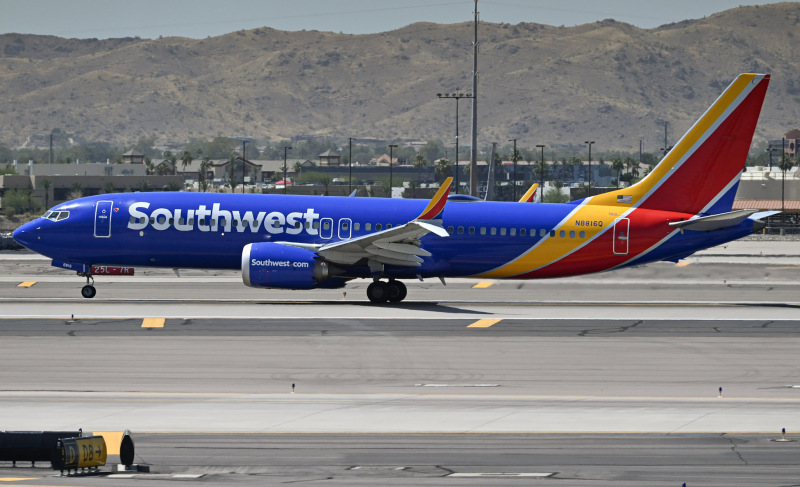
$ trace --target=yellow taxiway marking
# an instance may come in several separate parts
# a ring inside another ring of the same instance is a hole
[[[141,327],[144,328],[163,328],[165,323],[165,318],[144,318]]]
[[[490,286],[494,285],[494,281],[483,281],[479,282],[471,287],[474,288],[481,289],[490,287]]]
[[[92,433],[95,436],[102,436],[106,444],[107,454],[110,455],[119,455],[121,443],[124,432],[122,431],[96,431]]]
[[[0,482],[14,482],[19,481],[34,480],[38,480],[38,478],[0,478]]]
[[[490,327],[499,322],[503,320],[501,319],[481,319],[467,326],[469,327],[482,328],[486,328]]]
[[[691,264],[691,262],[687,261],[681,261],[675,264],[678,267],[683,267],[687,266]]]
[[[19,284],[17,287],[29,288],[36,284],[36,281],[27,281]]]

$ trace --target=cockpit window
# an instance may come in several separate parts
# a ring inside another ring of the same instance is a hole
[[[67,219],[69,216],[70,211],[48,211],[42,216],[53,221],[59,221]]]

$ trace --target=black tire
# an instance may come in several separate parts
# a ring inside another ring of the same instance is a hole
[[[85,298],[89,299],[95,297],[96,293],[96,290],[94,286],[90,285],[85,285],[82,289],[81,291],[81,295]]]
[[[407,294],[407,289],[404,283],[400,281],[392,280],[387,284],[389,291],[388,302],[398,302],[402,301],[406,298]]]
[[[367,291],[367,295],[369,299],[372,303],[384,303],[388,300],[389,296],[389,286],[385,282],[381,281],[373,281],[368,287]]]

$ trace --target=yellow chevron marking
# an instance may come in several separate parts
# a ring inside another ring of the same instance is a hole
[[[144,328],[163,328],[165,323],[165,318],[144,318],[141,327]]]
[[[481,319],[467,326],[473,328],[486,328],[490,327],[499,322],[503,319]]]
[[[576,210],[560,227],[555,228],[555,236],[549,236],[534,249],[525,253],[515,260],[503,266],[483,274],[477,277],[498,278],[513,276],[539,268],[551,263],[563,257],[585,243],[592,237],[612,224],[618,216],[619,208],[600,207],[584,205]],[[585,238],[579,237],[581,231],[585,232]],[[575,237],[570,237],[570,231],[575,231]],[[579,227],[575,222],[583,222]],[[564,237],[560,235],[564,230]],[[613,250],[609,248],[609,255]]]
[[[471,287],[477,289],[482,289],[490,287],[495,284],[493,281],[481,281]]]
[[[29,288],[36,284],[36,281],[27,281],[19,284],[17,287],[28,288]]]

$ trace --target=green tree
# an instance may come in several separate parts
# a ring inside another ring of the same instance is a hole
[[[50,190],[52,187],[52,181],[48,179],[43,179],[38,182],[38,185],[44,189],[45,195],[45,208],[49,208],[49,194]]]
[[[186,172],[187,167],[192,163],[194,159],[192,153],[188,151],[184,151],[181,158],[182,168],[183,166],[183,172]]]
[[[620,179],[622,171],[625,169],[625,164],[621,157],[614,157],[611,163],[611,167],[617,174],[617,188],[619,188]]]
[[[68,200],[72,200],[77,199],[83,197],[83,187],[80,182],[76,182],[72,184],[71,190],[68,196]]]
[[[113,182],[109,181],[107,182],[106,182],[103,188],[103,193],[107,194],[114,193],[116,190]]]
[[[418,153],[414,159],[413,165],[418,171],[417,187],[421,185],[421,177],[422,169],[428,164],[422,153]]]
[[[435,172],[438,177],[439,181],[442,182],[448,177],[452,175],[452,170],[450,162],[446,159],[442,158],[436,162],[435,167]]]
[[[553,188],[547,191],[543,196],[542,201],[546,203],[564,203],[570,200],[569,196],[562,193],[560,189],[564,187],[563,181],[557,180],[553,182]]]

